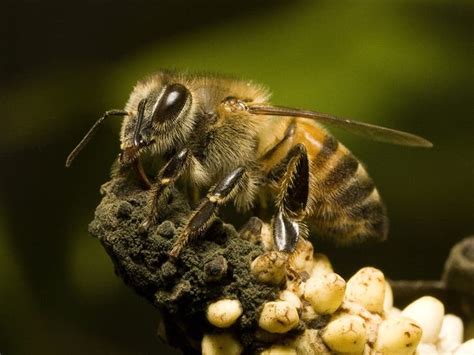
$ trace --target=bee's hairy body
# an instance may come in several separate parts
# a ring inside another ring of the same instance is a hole
[[[173,260],[177,258],[191,237],[201,233],[209,227],[220,206],[232,201],[240,211],[249,209],[269,191],[275,206],[271,222],[275,246],[278,251],[291,253],[295,250],[299,237],[306,235],[308,225],[315,234],[345,244],[366,239],[383,240],[387,236],[388,223],[385,208],[375,187],[364,167],[349,151],[316,122],[323,122],[378,141],[417,147],[432,147],[431,142],[410,133],[336,117],[313,111],[270,105],[269,92],[262,86],[246,81],[212,75],[190,75],[185,73],[161,71],[139,82],[133,90],[124,110],[110,110],[98,119],[66,159],[68,167],[108,116],[124,116],[121,132],[120,174],[125,169],[134,168],[143,187],[149,189],[149,216],[142,225],[145,231],[154,225],[167,192],[181,177],[192,186],[210,188],[193,211],[168,254]],[[153,183],[149,180],[141,159],[146,152],[153,158],[164,157],[167,161],[160,169]],[[259,219],[252,219],[240,230],[243,238],[259,235],[263,224]]]
[[[121,134],[121,149],[125,150],[133,145],[131,132],[135,129],[138,103],[143,99],[153,97],[159,98],[166,86],[177,82],[188,89],[192,97],[176,125],[164,128],[155,144],[150,146],[151,154],[170,156],[184,147],[189,148],[192,158],[184,174],[188,183],[207,188],[214,184],[239,166],[244,166],[246,171],[244,182],[234,197],[235,206],[243,211],[250,208],[255,202],[259,193],[267,186],[279,199],[279,189],[283,175],[283,163],[289,151],[300,143],[306,148],[309,165],[309,190],[307,203],[304,211],[298,218],[304,219],[318,236],[329,237],[339,243],[345,244],[366,239],[385,239],[387,232],[387,221],[385,208],[375,187],[362,164],[340,143],[317,123],[310,119],[298,117],[274,117],[267,115],[257,115],[227,107],[222,103],[229,97],[236,98],[245,103],[263,105],[268,104],[269,94],[265,88],[250,82],[209,75],[189,75],[171,72],[160,72],[138,83],[134,89],[125,108],[130,114],[124,121]],[[144,110],[153,110],[151,105]]]

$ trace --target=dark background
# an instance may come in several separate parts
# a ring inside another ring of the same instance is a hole
[[[412,149],[374,143],[338,132],[334,133],[366,164],[387,204],[392,225],[388,242],[375,246],[345,249],[325,248],[337,271],[348,277],[363,265],[375,265],[392,279],[437,279],[451,245],[474,231],[474,159],[472,39],[473,5],[472,1],[217,1],[157,1],[151,2],[85,1],[78,3],[55,1],[0,1],[0,167],[0,353],[7,354],[135,354],[168,353],[155,336],[158,312],[121,283],[99,243],[88,235],[87,226],[99,201],[99,186],[108,179],[109,167],[118,152],[119,120],[107,122],[70,170],[64,168],[65,157],[85,132],[106,109],[122,108],[135,81],[162,67],[227,73],[264,83],[274,91],[273,103],[313,109],[418,133],[435,142],[432,150]]]

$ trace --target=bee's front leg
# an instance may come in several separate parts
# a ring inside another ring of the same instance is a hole
[[[191,159],[191,153],[188,148],[184,148],[177,153],[163,166],[159,172],[155,183],[151,186],[148,205],[149,211],[150,211],[148,217],[141,226],[142,230],[146,230],[152,226],[156,221],[161,198],[166,194],[166,192],[184,172],[189,164]]]
[[[272,220],[272,225],[275,244],[278,250],[290,253],[294,251],[297,244],[298,238],[306,233],[306,227],[303,221],[306,216],[306,210],[309,193],[309,165],[306,148],[303,144],[297,144],[289,151],[287,155],[282,161],[284,173],[277,178],[280,181],[279,192],[276,199],[277,211]],[[277,169],[282,172],[281,165]]]
[[[202,199],[195,211],[191,215],[183,230],[178,237],[172,249],[169,254],[171,258],[177,258],[182,250],[185,246],[190,238],[205,231],[210,225],[217,212],[219,206],[224,204],[233,198],[244,184],[246,168],[242,167],[238,167],[226,176],[218,183],[212,187],[210,189],[206,197]]]
[[[134,162],[134,168],[143,189],[147,190],[151,189],[152,185],[152,184],[148,178],[145,171],[144,170],[142,162],[139,156]]]

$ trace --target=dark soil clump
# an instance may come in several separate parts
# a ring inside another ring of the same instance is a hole
[[[103,198],[95,213],[95,218],[89,227],[90,234],[98,238],[113,261],[117,275],[129,286],[159,309],[162,315],[166,341],[188,353],[199,353],[201,341],[203,334],[217,331],[207,322],[205,313],[208,304],[222,298],[234,298],[241,302],[244,312],[231,329],[244,342],[243,347],[248,351],[260,346],[254,335],[257,327],[259,310],[263,303],[276,297],[278,287],[261,284],[254,279],[250,272],[251,261],[262,252],[261,247],[239,237],[233,226],[225,224],[217,219],[206,233],[192,240],[175,262],[167,257],[179,230],[191,210],[187,202],[176,189],[169,194],[167,204],[160,206],[160,213],[157,224],[144,233],[139,227],[149,212],[146,206],[147,192],[123,177],[116,177],[101,187]]]

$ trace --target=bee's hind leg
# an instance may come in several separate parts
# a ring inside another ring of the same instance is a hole
[[[191,154],[188,148],[183,148],[170,159],[160,170],[155,183],[151,186],[148,204],[149,214],[147,218],[141,226],[142,230],[148,230],[156,221],[159,206],[163,196],[166,196],[169,189],[183,173],[191,160]]]
[[[210,189],[206,197],[202,199],[195,211],[191,215],[183,230],[179,235],[172,249],[169,254],[171,258],[177,258],[182,250],[185,246],[190,238],[205,231],[209,227],[217,212],[219,206],[224,204],[233,198],[244,184],[246,168],[242,167],[238,167],[232,171],[219,182]]]
[[[303,144],[297,144],[289,151],[287,155],[282,161],[284,168],[283,170],[281,165],[275,168],[284,172],[277,175],[280,183],[279,192],[276,199],[277,211],[272,220],[272,226],[275,245],[278,251],[290,253],[295,250],[299,237],[306,234],[307,230],[303,221],[306,215],[306,210],[309,193],[309,163],[306,149]]]

